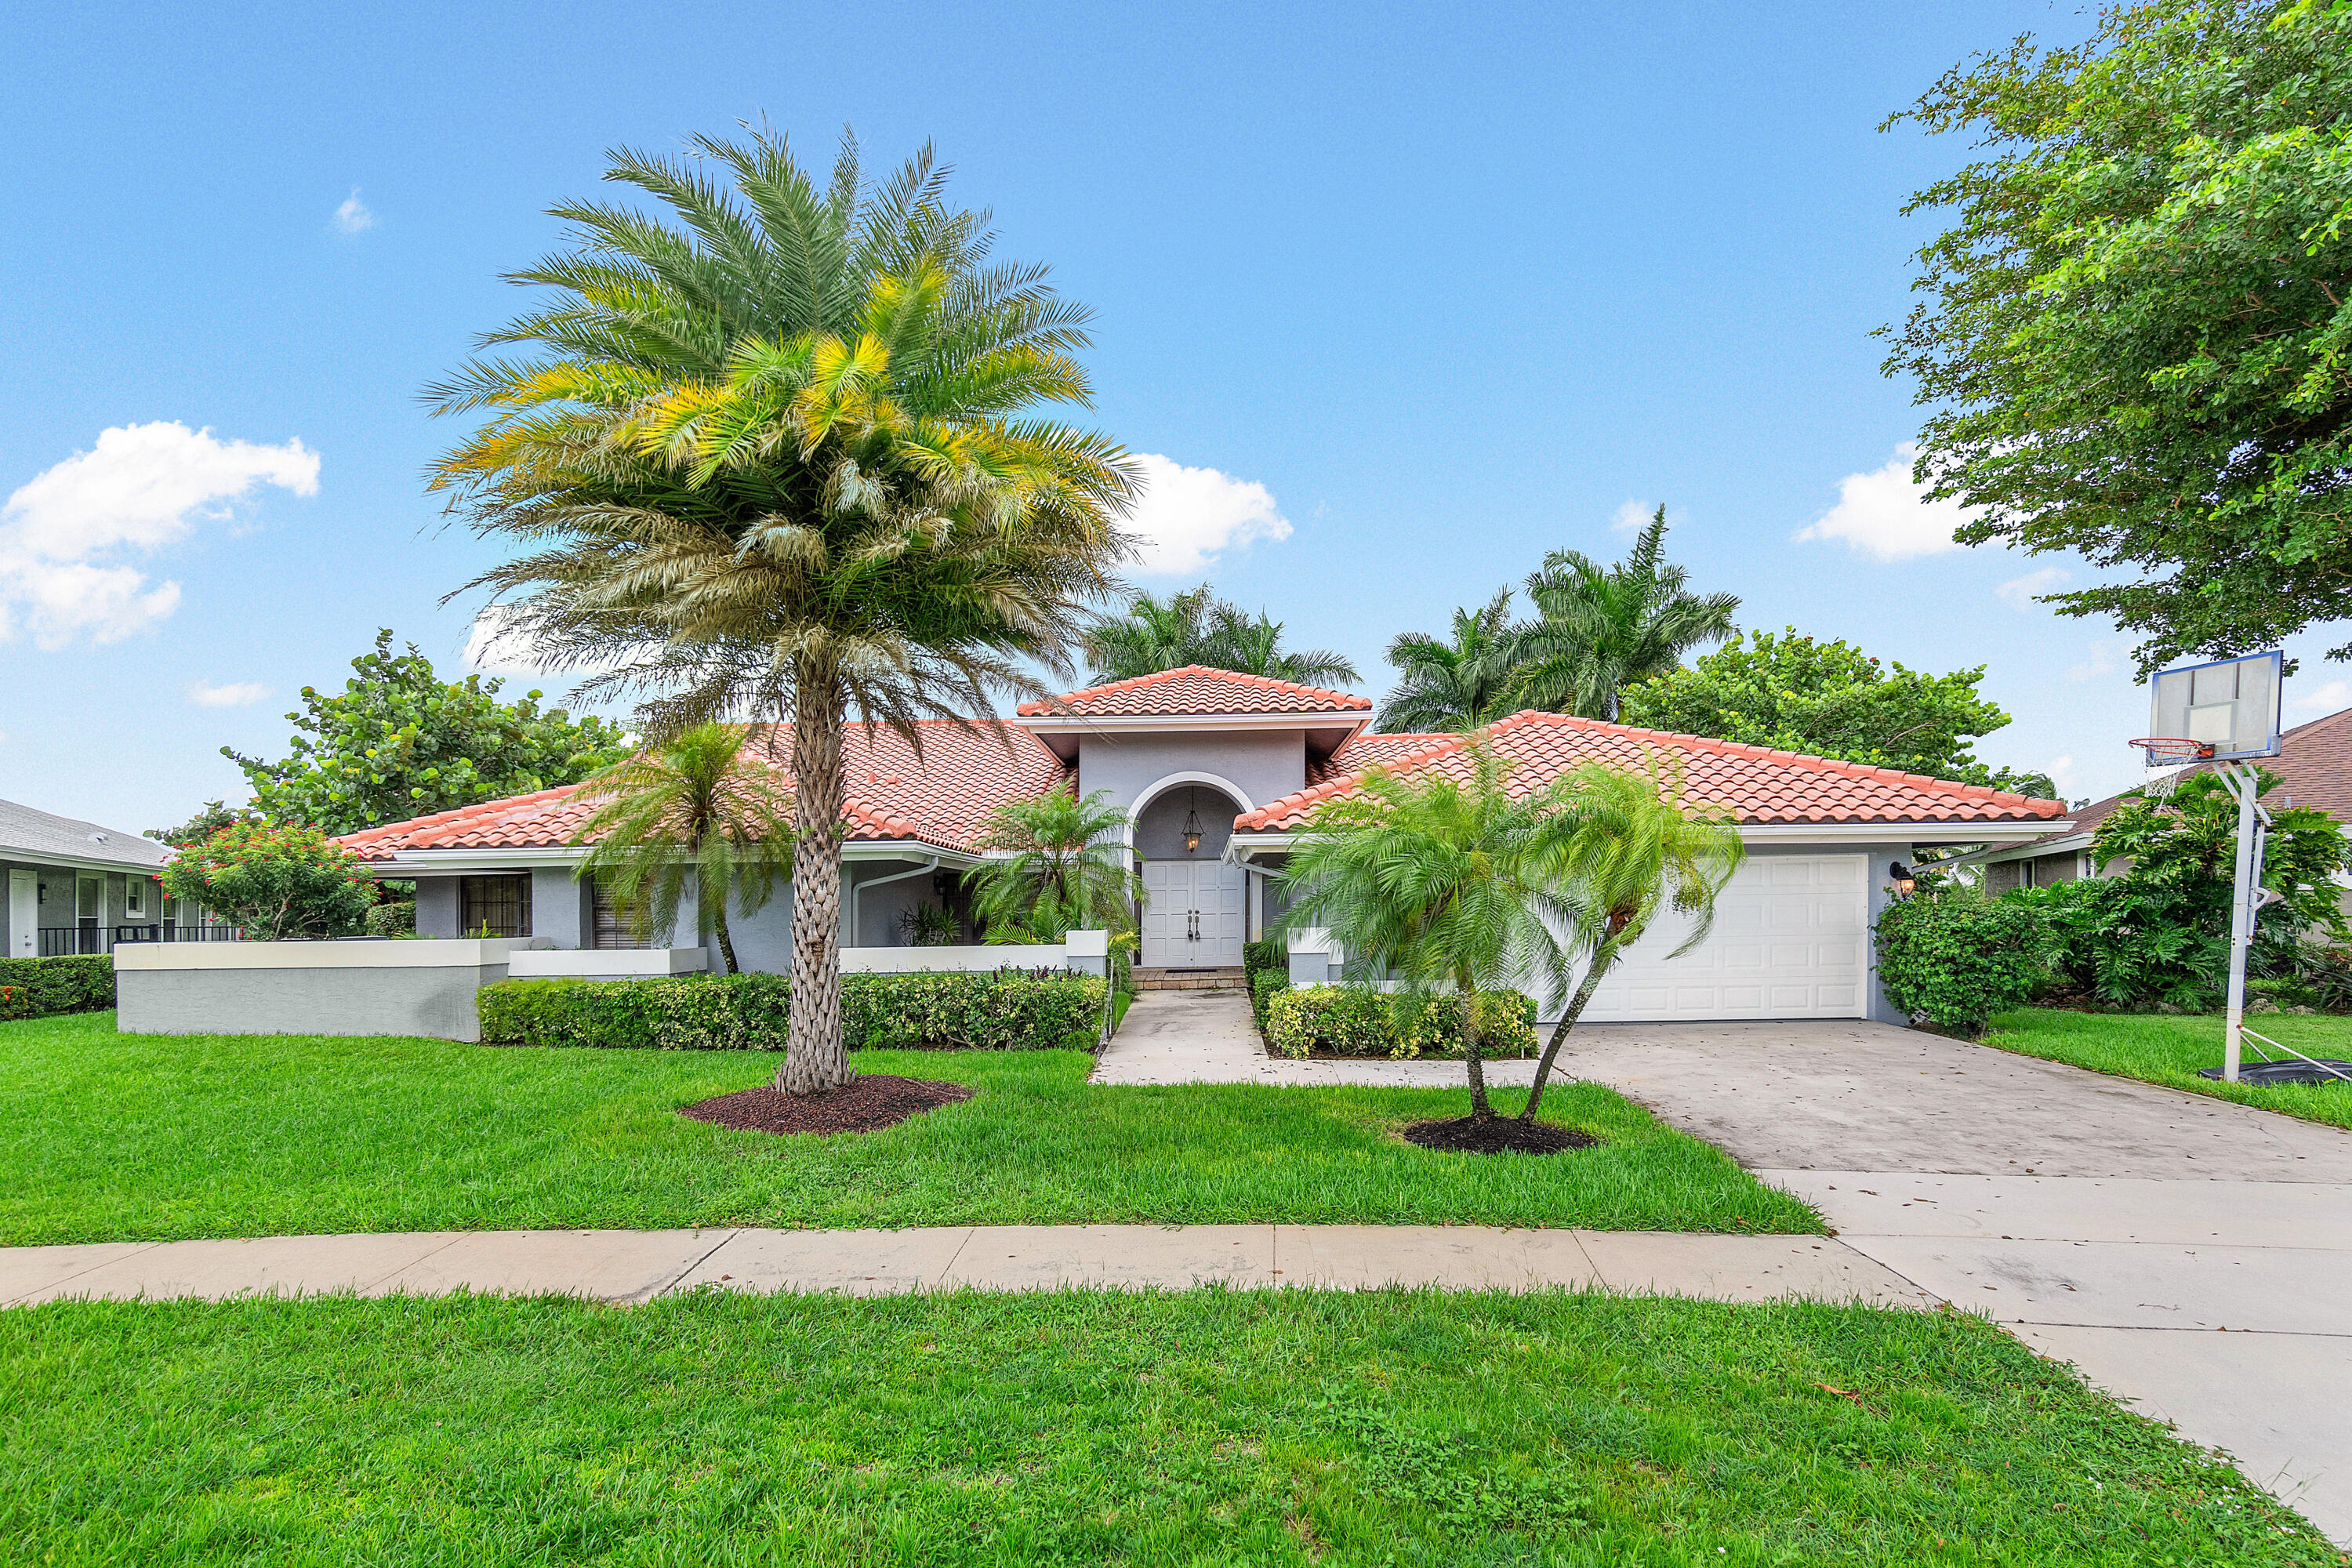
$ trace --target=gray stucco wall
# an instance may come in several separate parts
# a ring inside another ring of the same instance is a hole
[[[1303,731],[1191,732],[1129,735],[1085,733],[1079,739],[1079,789],[1082,795],[1108,791],[1110,805],[1130,810],[1141,795],[1160,780],[1177,773],[1209,773],[1229,781],[1248,797],[1247,806],[1262,805],[1303,788],[1305,781],[1305,740]]]
[[[1135,851],[1145,859],[1194,859],[1211,862],[1222,857],[1232,834],[1232,822],[1243,810],[1242,805],[1213,785],[1187,784],[1173,787],[1150,801],[1133,823]],[[1186,816],[1196,810],[1202,831],[1198,851],[1188,851],[1181,837]]]
[[[458,879],[455,876],[421,876],[415,879],[415,930],[418,937],[452,938],[457,937],[460,912]]]
[[[574,878],[572,867],[535,867],[531,872],[531,936],[550,939],[557,949],[570,950],[593,946],[593,889],[587,880]]]
[[[479,986],[507,978],[507,965],[501,964],[436,967],[122,970],[117,975],[119,1032],[146,1034],[287,1034],[325,1036],[426,1036],[471,1042],[480,1038],[476,994]]]

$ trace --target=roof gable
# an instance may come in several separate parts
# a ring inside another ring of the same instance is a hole
[[[1742,825],[1904,824],[1936,822],[2030,822],[2061,816],[2063,804],[1911,773],[1733,742],[1529,710],[1499,721],[1479,732],[1514,769],[1510,788],[1520,795],[1540,787],[1570,768],[1591,761],[1620,767],[1640,766],[1649,752],[1666,752],[1680,763],[1690,799],[1727,809]],[[1236,832],[1287,831],[1306,826],[1317,806],[1356,792],[1365,767],[1377,761],[1405,774],[1434,769],[1466,777],[1468,735],[1362,737],[1335,753],[1325,780],[1239,818]]]
[[[1206,666],[1193,665],[1082,689],[1018,706],[1019,716],[1129,717],[1361,713],[1371,710],[1369,698]]]

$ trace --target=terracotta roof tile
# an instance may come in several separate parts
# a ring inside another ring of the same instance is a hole
[[[1306,772],[1306,784],[1310,787],[1349,777],[1376,761],[1392,764],[1405,758],[1461,741],[1461,735],[1452,733],[1362,733],[1349,740],[1328,757],[1318,760],[1310,757]]]
[[[1367,698],[1262,677],[1195,665],[1098,686],[1018,706],[1021,716],[1065,715],[1090,717],[1363,712],[1372,708]]]
[[[944,721],[920,724],[922,759],[893,731],[851,724],[844,737],[844,818],[850,842],[909,841],[943,848],[967,849],[987,811],[1003,801],[1033,795],[1069,778],[1069,768],[1032,734],[1015,728],[973,731]],[[339,840],[370,860],[383,860],[407,850],[549,848],[567,846],[597,803],[575,785],[475,805],[349,835]],[[790,728],[765,727],[755,743],[782,772],[791,752]]]
[[[1510,786],[1518,793],[1538,788],[1570,768],[1589,762],[1638,767],[1649,751],[1667,752],[1679,760],[1690,798],[1727,808],[1742,823],[1761,825],[2031,821],[2063,816],[2063,805],[1916,774],[1699,737],[1639,729],[1529,710],[1502,720],[1484,731],[1498,754],[1516,765]],[[1352,792],[1365,764],[1378,760],[1404,773],[1433,767],[1457,773],[1466,771],[1465,736],[1363,737],[1358,742],[1399,742],[1398,752],[1378,744],[1355,752],[1341,747],[1332,763],[1357,764],[1236,820],[1236,831],[1285,831],[1305,826],[1317,805]],[[1418,752],[1402,744],[1412,740],[1426,742]]]

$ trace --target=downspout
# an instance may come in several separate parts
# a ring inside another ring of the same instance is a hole
[[[853,882],[851,889],[851,933],[853,941],[843,945],[860,945],[855,939],[862,933],[862,893],[867,887],[876,887],[929,873],[936,873],[940,866],[940,858],[935,855],[928,864],[866,882]]]

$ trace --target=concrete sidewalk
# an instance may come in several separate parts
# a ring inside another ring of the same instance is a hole
[[[1934,1299],[1833,1238],[1432,1226],[933,1226],[904,1230],[529,1231],[326,1236],[0,1248],[0,1306],[25,1306],[69,1298],[109,1300],[226,1299],[253,1294],[558,1293],[631,1304],[705,1286],[748,1291],[837,1291],[868,1296],[939,1289],[1043,1290],[1068,1287],[1182,1289],[1202,1284],[1340,1289],[1396,1285],[1528,1290],[1555,1287],[1738,1301],[1807,1299],[1924,1308]]]

